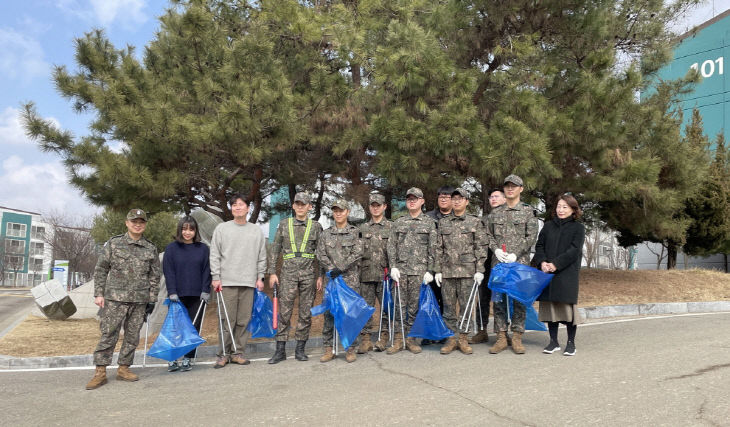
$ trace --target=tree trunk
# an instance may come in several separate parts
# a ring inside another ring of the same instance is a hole
[[[258,217],[261,211],[262,198],[261,193],[261,184],[263,177],[263,169],[261,166],[257,166],[254,170],[253,177],[253,181],[251,189],[248,195],[248,200],[252,201],[254,205],[254,208],[250,215],[249,222],[254,223],[258,222]]]
[[[325,182],[325,176],[324,172],[320,172],[318,176],[318,180],[320,185],[315,203],[314,210],[314,220],[317,221],[320,219],[322,206],[325,187],[326,183]]]
[[[667,270],[674,269],[676,268],[677,256],[678,248],[675,242],[671,241],[667,241]]]

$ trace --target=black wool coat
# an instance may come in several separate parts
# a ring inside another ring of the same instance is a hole
[[[556,267],[556,271],[550,284],[546,287],[538,298],[538,300],[573,304],[577,304],[579,284],[579,277],[585,234],[585,228],[583,224],[574,220],[572,216],[563,220],[556,217],[545,224],[539,234],[536,246],[536,250],[533,260],[538,269],[542,262],[553,263]]]

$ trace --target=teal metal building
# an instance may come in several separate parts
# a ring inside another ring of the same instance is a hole
[[[726,124],[730,124],[730,111],[728,91],[730,87],[726,68],[730,67],[730,63],[726,64],[725,58],[730,57],[730,9],[691,30],[679,37],[679,41],[674,50],[674,60],[659,72],[660,79],[671,80],[685,76],[690,69],[694,69],[699,72],[702,78],[693,92],[685,96],[681,101],[685,125],[690,122],[693,108],[697,108],[703,119],[705,135],[713,142],[718,134],[726,129]]]

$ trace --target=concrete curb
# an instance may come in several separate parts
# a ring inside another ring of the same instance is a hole
[[[587,319],[601,319],[618,317],[700,313],[717,312],[730,312],[730,301],[716,301],[711,302],[656,303],[646,304],[636,304],[579,308],[579,312]],[[9,371],[21,369],[35,369],[81,367],[93,367],[93,354],[85,355],[37,357],[20,358],[0,355],[0,371]],[[250,355],[268,355],[273,354],[275,347],[275,341],[269,341],[251,342],[247,343],[245,354]],[[217,346],[200,346],[197,356],[202,359],[215,357],[218,348]],[[318,349],[322,347],[322,337],[311,337],[307,342],[305,349],[309,352],[313,349]],[[287,345],[287,352],[291,354],[296,344],[296,340],[288,340]],[[142,351],[137,351],[135,357],[135,362],[139,365],[144,355]],[[148,358],[148,363],[160,363],[160,359]],[[116,364],[117,353],[115,353],[112,365]]]

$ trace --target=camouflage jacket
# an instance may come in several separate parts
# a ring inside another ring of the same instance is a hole
[[[316,255],[322,269],[326,272],[335,268],[341,270],[343,277],[348,285],[352,285],[359,284],[359,269],[362,256],[362,243],[359,238],[359,232],[358,228],[352,225],[348,224],[345,228],[339,229],[333,226],[323,231],[322,235],[317,245]]]
[[[486,225],[489,247],[493,251],[500,249],[505,245],[507,253],[514,253],[517,257],[517,262],[528,265],[530,261],[530,253],[538,235],[538,222],[534,210],[530,205],[521,202],[512,209],[506,203],[495,208],[486,218]],[[492,267],[499,262],[495,255],[492,259]]]
[[[315,252],[317,247],[317,243],[322,234],[322,227],[319,222],[312,220],[311,225],[304,250],[300,252],[307,225],[307,221],[300,221],[295,218],[292,219],[292,230],[294,238],[293,244],[290,236],[289,223],[289,218],[281,221],[278,226],[271,249],[271,257],[268,263],[268,274],[276,274],[276,269],[279,257],[283,256],[281,272],[282,276],[292,276],[302,279],[313,277],[317,271]]]
[[[360,230],[363,246],[363,254],[361,268],[361,275],[360,280],[363,282],[378,282],[383,280],[384,276],[384,269],[388,267],[387,250],[387,244],[392,226],[392,222],[384,218],[378,223],[371,220],[360,225]]]
[[[414,218],[407,214],[397,219],[393,224],[387,246],[388,259],[390,268],[398,267],[402,275],[423,275],[426,271],[439,272],[440,268],[439,261],[435,255],[438,240],[434,220],[422,213],[418,217]]]
[[[484,272],[484,264],[487,254],[487,243],[486,232],[481,221],[478,217],[468,214],[462,216],[450,215],[444,217],[439,221],[438,230],[438,243],[436,253],[441,265],[441,272],[444,278],[465,278],[472,277],[477,272]]]
[[[116,301],[141,303],[156,302],[161,274],[161,268],[157,248],[144,237],[135,242],[127,233],[110,238],[104,246],[95,268],[94,275],[94,296]]]

